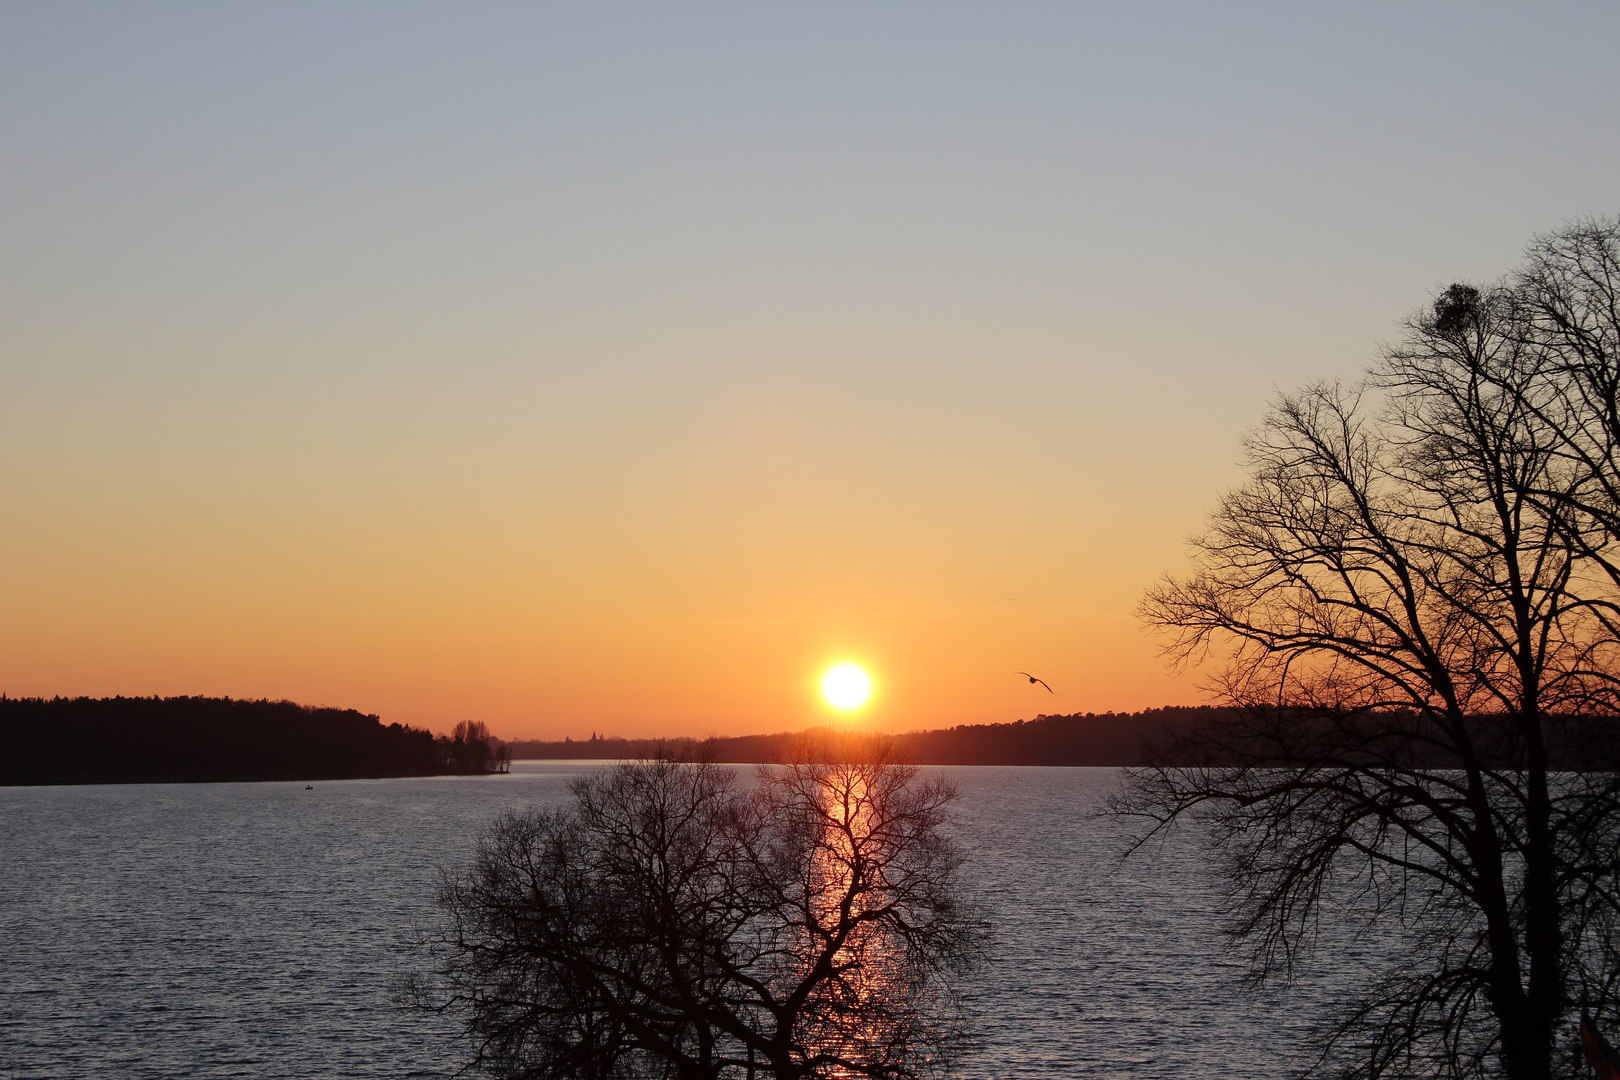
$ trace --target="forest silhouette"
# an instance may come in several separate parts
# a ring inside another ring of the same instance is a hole
[[[487,773],[505,768],[506,755],[481,722],[461,721],[451,738],[396,723],[384,725],[377,716],[349,709],[304,706],[293,702],[201,697],[119,697],[107,698],[0,698],[0,784],[41,784],[301,780]]]
[[[968,724],[891,736],[896,753],[910,763],[935,765],[980,765],[1135,766],[1143,759],[1145,746],[1182,734],[1198,722],[1216,719],[1226,711],[1215,706],[1153,708],[1134,713],[1080,713],[1065,715],[1040,715],[1030,720],[1001,723]],[[521,740],[505,744],[514,759],[629,760],[655,756],[673,747],[695,746],[700,740],[634,739],[593,735],[589,740]],[[783,763],[807,731],[712,738],[703,743],[714,761],[729,763]],[[811,729],[828,735],[832,729]]]

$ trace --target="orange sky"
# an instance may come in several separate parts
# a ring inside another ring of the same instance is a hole
[[[1276,388],[1356,372],[1435,286],[1505,272],[1533,233],[1612,206],[1620,75],[1607,54],[1620,14],[1594,7],[1574,38],[1531,10],[1231,9],[1137,6],[354,5],[10,7],[0,11],[0,131],[7,189],[0,242],[0,691],[15,695],[212,694],[354,707],[441,731],[472,717],[506,738],[783,731],[826,719],[815,681],[832,661],[862,662],[878,689],[857,722],[893,730],[1201,701],[1195,678],[1171,674],[1132,612],[1144,588],[1185,563],[1183,542],[1239,474],[1240,439]],[[1513,65],[1473,63],[1511,47]]]
[[[83,432],[79,467],[39,484],[13,486],[35,532],[27,576],[11,583],[6,645],[10,693],[211,693],[350,705],[437,729],[470,715],[507,737],[735,733],[793,728],[828,716],[814,685],[827,664],[852,659],[870,670],[878,689],[859,721],[893,729],[1196,700],[1189,680],[1170,678],[1131,612],[1142,587],[1180,557],[1179,538],[1198,521],[1202,491],[1187,491],[1180,514],[1123,487],[1166,465],[1075,430],[1023,436],[1023,447],[987,446],[973,432],[891,433],[862,411],[857,387],[843,393],[761,393],[721,402],[614,451],[598,443],[555,472],[548,438],[531,432],[418,449],[395,443],[406,464],[370,459],[362,446],[259,460],[222,426],[207,434],[227,452],[179,446],[159,461],[118,458],[124,431]],[[1054,696],[1012,674],[1022,668],[1042,675]]]

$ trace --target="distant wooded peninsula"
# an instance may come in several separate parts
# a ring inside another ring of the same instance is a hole
[[[302,706],[293,702],[200,697],[0,698],[0,785],[41,784],[304,780],[488,773],[504,769],[508,756],[482,723],[462,721],[450,738],[395,723],[384,725],[378,716],[347,709]]]
[[[1213,706],[1156,708],[1134,713],[1047,715],[1014,722],[965,725],[892,736],[900,758],[920,764],[967,765],[1131,766],[1141,763],[1146,744],[1184,733],[1200,722],[1224,717],[1233,710]],[[700,739],[629,739],[594,735],[589,740],[519,740],[504,744],[513,759],[620,760],[641,758],[663,751],[697,748]],[[705,752],[721,763],[781,763],[791,747],[813,731],[702,739]]]

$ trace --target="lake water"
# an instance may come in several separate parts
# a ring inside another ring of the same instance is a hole
[[[479,830],[502,807],[565,803],[568,782],[591,764],[518,762],[509,776],[290,783],[0,788],[0,1078],[69,1077],[444,1077],[461,1064],[446,1020],[391,1007],[390,984],[421,962],[410,932],[432,925],[438,868],[465,863]],[[1283,1077],[1296,1067],[1316,1007],[1360,974],[1354,951],[1332,952],[1313,977],[1286,994],[1256,994],[1239,984],[1240,965],[1218,940],[1218,889],[1198,847],[1189,836],[1120,864],[1121,825],[1090,816],[1120,779],[1112,769],[938,768],[959,787],[957,836],[969,853],[968,878],[996,926],[995,957],[970,987],[980,1046],[961,1068],[964,1077]]]

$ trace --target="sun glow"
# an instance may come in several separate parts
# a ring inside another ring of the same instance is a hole
[[[871,691],[871,680],[864,670],[855,664],[845,663],[835,666],[826,672],[821,683],[822,694],[828,703],[839,710],[853,710],[864,704],[869,698]]]

